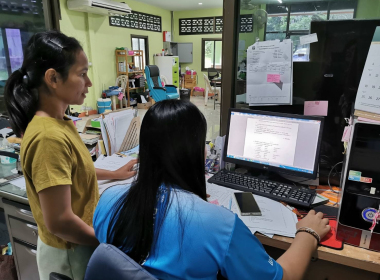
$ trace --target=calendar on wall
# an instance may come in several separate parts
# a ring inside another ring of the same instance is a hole
[[[358,110],[369,112],[377,114],[380,114],[380,27],[377,27],[369,50],[364,68],[357,93],[355,105],[355,109]]]

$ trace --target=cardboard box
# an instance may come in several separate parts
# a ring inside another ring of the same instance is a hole
[[[204,96],[204,91],[198,91],[194,90],[193,92],[193,96]]]
[[[151,97],[149,97],[147,101],[149,102],[145,103],[138,103],[137,106],[138,109],[149,109],[153,104],[154,106],[155,102],[153,98]]]

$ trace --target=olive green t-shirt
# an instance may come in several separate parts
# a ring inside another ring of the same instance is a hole
[[[28,125],[23,138],[21,146],[21,162],[26,182],[27,194],[31,209],[38,226],[38,232],[41,239],[45,244],[57,248],[70,248],[71,244],[49,232],[45,225],[39,199],[38,192],[51,187],[62,185],[71,185],[71,204],[73,212],[87,224],[92,226],[92,219],[99,197],[95,168],[89,152],[79,135],[73,123],[70,119],[60,120],[54,118],[35,116]]]

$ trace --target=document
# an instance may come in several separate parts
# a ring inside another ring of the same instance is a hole
[[[23,190],[26,190],[26,185],[25,178],[23,177],[21,177],[19,178],[8,182],[11,184],[17,187],[18,187]]]
[[[241,216],[236,202],[233,197],[233,192],[240,192],[240,191],[223,187],[215,184],[206,183],[207,192],[210,196],[208,199],[209,202],[215,204],[216,200],[220,206],[229,209],[230,201],[232,201],[230,210],[238,215],[239,217],[251,231],[252,233],[259,232],[272,238],[274,234],[290,237],[294,237],[296,230],[296,224],[298,221],[296,214],[295,214],[279,202],[258,195],[254,195],[256,201],[262,213],[262,216]]]
[[[101,125],[101,131],[104,142],[106,149],[107,155],[112,155],[117,152],[119,152],[121,146],[124,140],[130,125],[134,117],[134,110],[124,110],[122,111],[108,114],[100,121]]]
[[[289,39],[282,42],[278,40],[259,42],[247,48],[247,90],[246,101],[250,106],[263,105],[292,104],[292,83],[293,79],[292,74],[292,43]]]
[[[244,157],[256,160],[261,162],[276,163],[284,165],[293,166],[299,124],[283,122],[281,120],[259,119],[252,119],[248,118],[246,131],[244,151]]]
[[[95,168],[112,171],[115,171],[125,165],[134,158],[128,156],[124,157],[115,155],[106,157],[102,155],[94,162]]]

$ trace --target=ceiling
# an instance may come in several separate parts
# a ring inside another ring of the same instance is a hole
[[[162,8],[166,10],[172,11],[195,10],[201,9],[222,8],[223,6],[223,0],[136,0],[139,2],[145,3],[154,6]],[[199,3],[203,3],[200,6]]]

